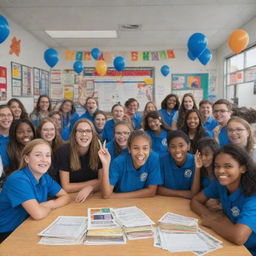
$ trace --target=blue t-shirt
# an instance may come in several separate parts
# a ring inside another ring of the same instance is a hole
[[[218,136],[219,141],[219,145],[222,147],[223,146],[231,143],[231,141],[229,139],[227,131],[227,126],[223,126],[225,127],[222,127],[220,132]]]
[[[203,122],[203,125],[205,129],[209,131],[213,131],[215,127],[219,125],[219,123],[215,120],[213,116],[210,116],[207,121]]]
[[[17,228],[29,215],[26,211],[21,204],[27,201],[32,199],[36,199],[40,203],[47,201],[48,197],[52,197],[56,195],[61,189],[60,185],[56,182],[47,174],[43,174],[40,179],[39,184],[38,182],[28,167],[27,168],[17,171],[10,175],[5,182],[2,190],[0,194],[0,232],[10,232]]]
[[[163,186],[170,189],[177,190],[190,190],[193,183],[194,177],[195,164],[194,163],[194,155],[187,153],[186,160],[184,164],[180,167],[178,166],[168,151],[167,153],[160,158],[160,165],[163,182]]]
[[[164,122],[169,126],[172,126],[172,123],[173,117],[177,111],[178,110],[173,110],[173,111],[169,113],[168,111],[167,113],[167,109],[160,109],[159,112],[163,118]]]
[[[110,168],[109,178],[110,184],[115,187],[115,192],[121,193],[124,192],[130,192],[140,190],[147,187],[149,185],[157,185],[162,184],[161,174],[160,173],[159,158],[157,154],[153,152],[150,152],[149,156],[145,164],[138,169],[135,169],[130,153],[124,153],[115,158],[111,163]]]
[[[68,117],[70,118],[68,118],[63,115],[62,116],[63,123],[63,127],[73,127],[75,123],[79,118],[79,114],[76,112],[73,113],[73,114]]]
[[[111,161],[118,156],[116,153],[116,142],[113,140],[112,140],[106,144],[106,146],[111,156]],[[128,148],[126,148],[122,150],[121,153],[128,153]]]
[[[208,177],[201,177],[201,187],[204,188],[205,188],[216,181],[216,179]]]
[[[146,130],[147,134],[151,137],[152,145],[152,150],[157,153],[160,155],[158,156],[160,156],[168,151],[167,140],[167,136],[168,132],[166,130],[162,130],[162,131],[160,135],[156,135],[153,130]]]
[[[249,227],[253,231],[245,244],[244,244],[253,255],[256,255],[256,199],[256,195],[251,196],[247,197],[243,194],[241,187],[240,187],[235,191],[231,194],[228,193],[227,187],[222,185],[217,181],[216,181],[202,191],[207,198],[219,198],[224,212],[230,220],[234,224],[238,223],[243,224]]]
[[[84,111],[86,112],[80,116],[79,119],[85,118],[91,121],[92,122],[94,122],[94,118],[92,114],[91,116],[88,111]]]
[[[142,116],[138,113],[136,112],[135,114],[131,119],[134,125],[134,129],[136,130],[141,128]]]
[[[64,141],[68,141],[69,139],[69,138],[71,131],[71,127],[63,127],[61,130],[61,137]]]
[[[1,133],[0,136],[0,153],[2,161],[3,167],[4,167],[9,164],[9,156],[7,152],[7,145],[9,142],[9,136],[3,136]]]
[[[114,127],[115,123],[113,119],[109,120],[108,120],[105,125],[103,131],[102,136],[102,140],[104,141],[105,139],[107,143],[108,142],[112,140],[114,136]]]

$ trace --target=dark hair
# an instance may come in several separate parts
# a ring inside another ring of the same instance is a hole
[[[39,113],[40,111],[40,103],[41,99],[45,97],[46,98],[47,98],[49,102],[49,106],[48,110],[50,113],[51,109],[51,101],[49,96],[47,95],[40,95],[37,101],[37,103],[35,109],[34,109],[36,113]]]
[[[144,131],[142,130],[134,130],[130,135],[127,142],[127,145],[130,150],[131,146],[131,145],[134,139],[138,137],[142,137],[146,139],[146,141],[147,139],[150,145],[150,149],[152,144],[150,136]]]
[[[125,107],[127,108],[132,102],[136,102],[138,107],[139,107],[139,102],[134,98],[129,98],[125,103]]]
[[[256,192],[256,174],[255,170],[256,168],[255,164],[252,159],[244,149],[236,145],[228,144],[219,149],[214,156],[213,162],[215,162],[217,156],[224,153],[230,155],[234,160],[238,162],[240,166],[244,166],[245,168],[245,173],[241,173],[241,180],[240,182],[242,190],[245,196],[250,196],[255,194]]]
[[[180,102],[178,96],[175,94],[168,94],[161,103],[161,108],[163,109],[167,109],[167,101],[170,99],[168,98],[175,97],[176,101],[176,106],[175,104],[174,110],[178,110],[180,106]]]
[[[225,99],[221,99],[217,100],[213,105],[213,109],[215,105],[219,105],[222,104],[226,105],[229,112],[233,111],[232,110],[232,106],[231,102]]]
[[[205,100],[201,100],[199,103],[199,107],[201,107],[201,105],[208,104],[212,106],[213,104],[210,100],[204,99]]]
[[[167,126],[163,120],[163,119],[159,112],[157,111],[152,111],[148,113],[143,120],[143,126],[145,131],[147,130],[151,130],[150,125],[149,127],[148,120],[149,118],[158,119],[161,123],[160,127],[162,128],[160,129],[163,129],[167,131],[170,131],[171,130],[170,127]]]
[[[172,139],[173,140],[175,138],[180,138],[184,139],[184,141],[188,144],[190,144],[190,141],[188,136],[183,131],[179,130],[174,130],[176,131],[170,131],[167,136],[167,140],[168,148]]]
[[[185,93],[187,94],[183,94],[185,95],[183,96],[181,105],[179,109],[179,117],[177,123],[177,128],[180,129],[181,129],[182,126],[183,128],[185,117],[185,115],[188,110],[186,109],[185,109],[184,105],[184,101],[186,97],[190,97],[192,99],[193,103],[193,108],[191,109],[195,109],[198,110],[196,103],[196,102],[193,95],[190,93]]]
[[[245,120],[249,123],[251,124],[252,123],[256,123],[256,110],[252,108],[240,107],[242,108],[235,107],[232,109],[232,113],[231,117],[237,116],[244,119]]]
[[[71,104],[71,109],[70,113],[72,116],[75,112],[76,111],[75,106],[73,101],[69,99],[65,99],[61,104],[59,110],[60,112],[64,112],[62,110],[63,105],[67,102],[70,102]]]
[[[94,121],[96,117],[96,116],[100,114],[104,115],[104,116],[107,121],[107,116],[105,112],[100,110],[96,110],[93,115]]]
[[[53,120],[53,116],[56,115],[56,114],[60,116],[61,122],[60,133],[63,126],[63,117],[61,112],[59,111],[53,111],[49,113],[48,117],[52,118]]]
[[[10,99],[7,103],[7,104],[10,108],[13,102],[14,104],[14,102],[18,103],[19,106],[21,110],[21,114],[20,119],[29,119],[28,113],[27,112],[24,106],[20,100],[16,98],[14,98]]]
[[[113,105],[111,109],[111,113],[113,113],[113,111],[115,108],[115,107],[119,106],[123,108],[123,111],[125,111],[124,106],[119,103],[117,103]]]

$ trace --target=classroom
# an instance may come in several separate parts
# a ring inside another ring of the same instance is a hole
[[[92,0],[0,0],[0,213],[0,255],[70,255],[87,252],[91,255],[97,255],[104,250],[106,255],[148,255],[149,250],[155,255],[256,255],[256,228],[254,222],[256,215],[256,140],[256,0]],[[130,215],[134,206],[143,211],[155,223],[147,229],[132,230],[146,239],[130,238],[123,225],[114,241],[104,244],[97,234],[97,242],[89,240],[91,221],[79,241],[42,239],[38,234],[61,216],[87,216],[95,208],[103,212],[108,208],[116,219],[115,211],[127,210]],[[184,239],[187,244],[191,243],[191,250],[179,248],[173,225],[177,228],[177,223],[167,222],[162,228],[161,220],[171,215],[188,222],[196,221],[196,231],[188,231],[188,226],[182,226]],[[190,232],[198,235],[192,243],[188,238]],[[175,238],[176,247],[171,247],[170,237]],[[116,244],[118,234],[121,240],[126,245]]]

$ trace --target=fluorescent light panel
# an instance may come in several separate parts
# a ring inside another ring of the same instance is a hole
[[[57,31],[47,30],[45,31],[50,37],[55,38],[117,38],[117,31],[113,30],[91,30],[86,31],[82,30],[81,31],[75,30],[69,31],[61,30]]]

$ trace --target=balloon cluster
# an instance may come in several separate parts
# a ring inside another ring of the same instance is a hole
[[[207,48],[208,42],[208,41],[205,35],[201,33],[195,33],[190,36],[190,37],[187,44],[188,50],[188,58],[193,61],[194,61],[197,57],[201,64],[206,65],[210,62],[212,58],[212,54],[210,50]]]
[[[10,32],[9,25],[8,21],[6,20],[4,16],[0,15],[0,43],[4,42],[9,35]]]

